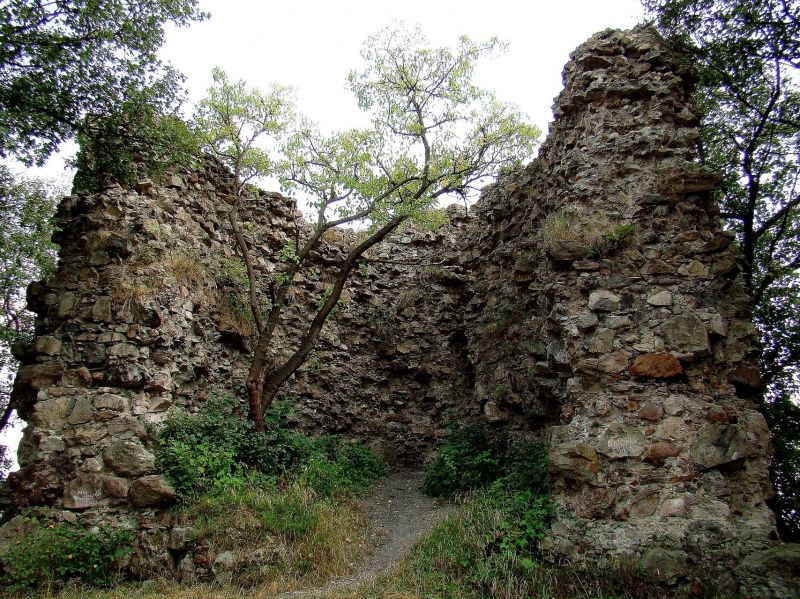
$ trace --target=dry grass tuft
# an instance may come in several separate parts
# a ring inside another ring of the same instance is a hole
[[[174,276],[177,282],[188,287],[200,287],[206,285],[210,280],[209,276],[204,266],[197,260],[184,252],[173,252],[167,256],[163,264],[164,271]]]

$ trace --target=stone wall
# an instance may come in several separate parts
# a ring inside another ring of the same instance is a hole
[[[564,73],[565,89],[556,101],[554,123],[536,161],[487,188],[470,219],[452,206],[451,224],[435,232],[407,229],[371,253],[348,286],[341,311],[326,327],[319,347],[284,392],[297,408],[296,425],[307,430],[343,433],[362,439],[398,465],[419,465],[443,435],[448,421],[481,417],[497,429],[535,434],[549,442],[551,481],[558,514],[545,546],[552,559],[603,560],[634,556],[666,582],[699,580],[698,573],[724,580],[741,557],[771,545],[774,519],[764,502],[772,493],[768,476],[769,434],[754,401],[758,398],[757,341],[731,235],[721,231],[713,198],[719,179],[696,163],[698,116],[690,101],[694,81],[648,28],[600,33],[576,50]],[[142,551],[168,571],[182,554],[165,509],[171,493],[153,466],[152,429],[171,408],[193,411],[207,398],[223,392],[241,395],[251,338],[241,299],[242,267],[226,223],[230,181],[210,162],[203,170],[170,174],[162,187],[143,180],[135,189],[110,188],[99,194],[67,197],[59,209],[61,261],[56,277],[30,287],[29,304],[38,313],[36,346],[25,350],[15,389],[21,415],[29,422],[19,454],[22,469],[12,480],[17,505],[40,508],[56,519],[123,522],[146,531]],[[255,191],[242,212],[251,244],[259,250],[258,279],[268,282],[279,266],[274,257],[287,242],[306,232],[291,201],[278,195]],[[326,285],[325,265],[335,264],[357,233],[330,235],[312,268],[298,277],[277,349],[286,352]]]
[[[471,231],[473,294],[467,313],[469,354],[476,371],[476,396],[489,420],[539,432],[544,421],[549,442],[551,485],[559,509],[546,545],[552,556],[582,560],[637,555],[665,581],[675,581],[695,568],[716,580],[745,553],[768,546],[773,533],[773,516],[764,502],[772,493],[768,475],[769,435],[763,416],[755,409],[760,383],[755,365],[759,349],[732,235],[721,230],[713,197],[720,179],[695,161],[699,118],[690,101],[694,81],[649,29],[605,31],[576,49],[564,72],[565,87],[554,106],[556,119],[537,160],[523,170],[502,178],[483,194],[476,225]]]

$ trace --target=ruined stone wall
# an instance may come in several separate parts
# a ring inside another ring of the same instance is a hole
[[[80,193],[64,199],[58,213],[60,260],[55,276],[30,286],[27,303],[37,314],[35,344],[16,350],[22,362],[13,391],[20,416],[28,422],[18,453],[21,470],[10,477],[13,503],[51,518],[79,521],[87,525],[109,522],[149,531],[140,554],[168,571],[172,566],[167,540],[173,522],[165,510],[175,495],[156,469],[153,451],[155,430],[171,410],[197,411],[206,399],[224,394],[244,398],[243,385],[254,339],[247,306],[245,272],[228,224],[230,178],[214,162],[197,171],[169,173],[160,187],[144,180],[132,190],[114,186],[96,194]],[[469,415],[471,386],[460,309],[466,280],[451,241],[468,222],[451,209],[452,224],[435,232],[408,227],[381,248],[373,249],[348,285],[339,311],[327,322],[317,349],[287,387],[282,397],[295,404],[295,425],[314,432],[345,433],[366,442],[393,464],[416,464],[445,433],[444,421]],[[239,211],[254,255],[263,297],[280,265],[275,257],[288,242],[308,234],[293,201],[276,194],[255,191]],[[357,233],[343,232],[328,236],[309,268],[298,275],[275,344],[276,358],[291,351],[343,256],[343,250],[357,241]],[[5,537],[18,534],[12,526]]]
[[[552,490],[558,513],[545,545],[552,559],[604,560],[634,556],[666,583],[699,579],[698,572],[723,580],[742,556],[769,545],[773,530],[768,473],[769,435],[755,404],[760,384],[755,368],[757,341],[731,235],[721,231],[713,198],[719,179],[696,164],[698,116],[690,101],[694,81],[648,28],[600,33],[576,50],[564,73],[565,89],[554,104],[555,121],[537,159],[529,166],[501,178],[484,192],[471,219],[450,208],[451,224],[436,232],[407,229],[371,253],[348,285],[341,310],[325,327],[319,347],[284,392],[295,403],[297,427],[359,437],[395,463],[420,465],[452,420],[482,417],[496,429],[535,434],[549,443]],[[30,288],[29,305],[38,313],[36,346],[26,349],[14,392],[28,426],[20,451],[21,472],[12,479],[17,504],[42,507],[50,517],[94,523],[110,520],[145,529],[146,552],[168,571],[182,551],[164,507],[171,495],[153,466],[152,429],[171,408],[193,411],[214,394],[241,394],[252,336],[241,299],[242,269],[227,223],[229,180],[211,162],[201,171],[172,173],[161,187],[144,181],[135,189],[114,188],[67,198],[59,209],[61,261],[56,277]],[[275,257],[288,241],[305,234],[292,201],[275,194],[255,192],[242,211],[261,281],[269,281],[279,267]],[[357,234],[343,233],[328,238],[313,267],[298,277],[277,351],[286,351],[327,284],[325,266],[335,265]]]
[[[767,426],[754,401],[758,394],[757,341],[732,235],[721,230],[713,198],[719,179],[696,163],[699,118],[690,101],[694,82],[648,28],[626,32],[606,31],[577,48],[564,71],[565,88],[554,104],[555,120],[538,159],[525,169],[500,179],[478,203],[479,219],[471,233],[474,296],[467,309],[469,354],[476,370],[476,394],[488,419],[526,430],[541,431],[549,438],[551,484],[558,512],[546,545],[550,554],[567,559],[606,559],[628,555],[645,556],[644,566],[666,581],[678,580],[694,569],[715,580],[744,554],[769,544],[774,520],[764,501],[772,494],[767,469],[770,449]]]

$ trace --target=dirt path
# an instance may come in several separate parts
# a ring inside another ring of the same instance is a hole
[[[419,472],[394,474],[378,482],[364,500],[366,514],[381,540],[372,554],[356,573],[337,579],[318,589],[286,593],[276,596],[280,599],[315,597],[323,596],[330,591],[350,588],[373,579],[385,573],[407,555],[416,541],[444,516],[446,508],[439,505],[436,500],[424,495],[421,490],[424,474]]]

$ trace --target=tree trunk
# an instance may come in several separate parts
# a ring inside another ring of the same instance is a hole
[[[246,386],[248,397],[249,412],[248,417],[255,425],[255,431],[262,432],[264,428],[262,405],[262,375],[260,374],[254,378],[250,375],[248,375]]]

